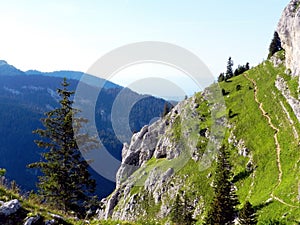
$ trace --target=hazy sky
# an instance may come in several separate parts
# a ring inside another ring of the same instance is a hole
[[[188,0],[183,1],[175,0],[89,0],[53,0],[49,1],[33,0],[0,0],[0,25],[1,29],[0,42],[0,58],[5,60],[22,70],[35,69],[43,71],[66,70],[73,70],[86,71],[102,55],[120,46],[134,42],[145,41],[160,41],[173,43],[189,50],[199,56],[216,76],[225,69],[227,58],[231,55],[236,65],[243,64],[249,61],[251,65],[255,65],[262,61],[267,55],[268,47],[283,9],[288,4],[289,0],[229,0],[225,1],[221,0],[216,1]],[[140,73],[144,69],[138,68],[136,73]],[[159,67],[151,72],[159,71]],[[132,68],[129,73],[134,74]]]

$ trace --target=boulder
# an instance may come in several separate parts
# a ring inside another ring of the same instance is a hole
[[[43,219],[40,215],[38,215],[34,217],[30,217],[27,219],[26,220],[24,224],[25,225],[40,225],[44,224]]]
[[[9,201],[2,204],[2,206],[0,206],[0,215],[9,216],[17,212],[21,207],[20,202],[16,199]]]
[[[45,221],[45,225],[53,225],[57,222],[53,219],[51,220],[47,220]]]

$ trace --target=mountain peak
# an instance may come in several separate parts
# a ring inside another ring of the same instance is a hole
[[[25,73],[11,65],[7,63],[8,62],[4,60],[0,60],[0,77],[1,75],[4,76],[9,76],[24,75]]]
[[[0,60],[0,66],[5,65],[9,64],[4,60]]]

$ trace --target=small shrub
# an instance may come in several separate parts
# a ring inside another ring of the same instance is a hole
[[[0,168],[0,177],[5,175],[6,171],[6,169],[4,169]]]

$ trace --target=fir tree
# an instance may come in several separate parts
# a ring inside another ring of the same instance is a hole
[[[240,66],[242,65],[238,65],[238,67],[234,72],[234,76],[237,76],[244,73],[245,72],[250,69],[249,63],[245,63],[247,64],[245,65]]]
[[[232,59],[230,56],[227,63],[227,68],[226,73],[225,80],[227,80],[233,77],[233,70],[232,68],[234,64]]]
[[[281,50],[282,50],[281,41],[279,36],[277,32],[275,30],[273,38],[269,47],[269,51],[268,58],[269,59],[277,52]]]
[[[257,220],[254,208],[253,207],[249,201],[247,201],[242,209],[239,214],[239,221],[241,225],[253,225],[257,224]]]
[[[238,203],[237,197],[235,193],[233,185],[231,181],[232,176],[231,169],[231,165],[229,161],[229,153],[227,149],[223,146],[220,150],[217,160],[217,165],[214,183],[214,197],[212,203],[205,221],[205,224],[212,225],[227,225],[232,224],[237,214],[236,207]]]
[[[184,222],[183,217],[182,215],[184,210],[183,207],[182,202],[178,193],[176,196],[176,198],[172,208],[171,215],[171,221],[174,223],[179,224],[183,224]]]
[[[176,224],[179,225],[189,225],[194,223],[195,221],[192,216],[193,207],[191,205],[186,195],[183,197],[183,201],[179,194],[177,194],[175,201],[172,208],[171,215],[171,221]]]
[[[219,77],[218,78],[218,82],[221,82],[225,80],[225,76],[224,73],[220,73]]]
[[[185,221],[184,225],[190,225],[194,223],[196,221],[193,218],[193,211],[194,209],[186,195],[184,195],[183,204],[183,209],[184,209],[183,213],[184,223]]]
[[[170,111],[170,107],[168,103],[166,102],[164,105],[163,114],[162,112],[162,117],[165,117]]]
[[[95,199],[92,195],[94,193],[96,184],[94,179],[92,179],[88,170],[88,163],[84,160],[78,147],[75,138],[74,130],[81,128],[82,124],[87,122],[86,119],[73,117],[79,111],[71,107],[73,102],[71,98],[74,92],[67,89],[69,85],[65,78],[62,83],[62,88],[56,90],[60,97],[59,107],[45,114],[46,118],[41,119],[45,129],[39,129],[33,132],[40,135],[41,139],[35,141],[38,147],[45,149],[42,155],[43,161],[28,165],[29,168],[39,168],[43,175],[39,177],[39,183],[37,184],[40,193],[49,204],[53,204],[58,208],[65,211],[72,210],[83,216],[83,212],[90,203]],[[87,145],[93,146],[93,140],[86,137]]]
[[[248,61],[245,66],[246,71],[250,69],[250,65]]]

